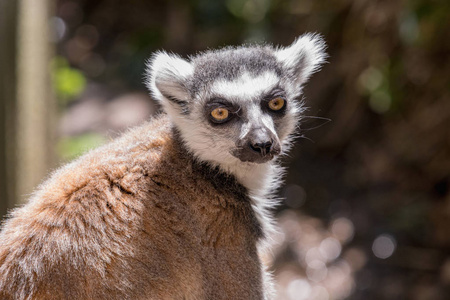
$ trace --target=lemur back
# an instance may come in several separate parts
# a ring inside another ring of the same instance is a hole
[[[260,249],[273,227],[268,209],[274,204],[272,194],[279,184],[281,171],[276,159],[286,151],[302,110],[298,98],[301,92],[301,86],[324,59],[323,43],[317,36],[304,35],[288,48],[275,49],[269,46],[251,46],[206,52],[187,60],[160,51],[149,61],[148,85],[153,95],[162,105],[165,112],[147,123],[130,131],[115,141],[90,152],[58,170],[37,189],[26,205],[13,211],[3,226],[0,236],[0,299],[269,299],[274,295],[271,279],[258,257]]]

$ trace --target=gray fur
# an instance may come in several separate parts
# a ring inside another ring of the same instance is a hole
[[[245,71],[255,75],[259,75],[265,71],[270,71],[275,72],[278,76],[282,77],[282,65],[278,62],[273,54],[273,48],[269,46],[261,46],[255,45],[235,48],[233,47],[227,47],[219,50],[202,53],[195,56],[191,57],[191,62],[195,67],[193,76],[188,82],[188,88],[193,98],[202,90],[207,89],[208,85],[219,79],[224,79],[230,81],[235,79]]]

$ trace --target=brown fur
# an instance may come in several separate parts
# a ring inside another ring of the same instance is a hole
[[[261,230],[244,187],[237,183],[235,179],[207,166],[197,164],[180,143],[167,117],[163,115],[153,121],[133,130],[114,142],[91,152],[54,173],[37,191],[27,205],[14,211],[0,233],[0,299],[262,299],[262,272],[255,245],[261,234]]]

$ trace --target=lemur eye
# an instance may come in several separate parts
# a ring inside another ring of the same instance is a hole
[[[229,114],[229,113],[228,109],[222,107],[218,107],[211,111],[211,115],[214,119],[216,121],[220,121],[218,122],[224,121],[228,118]]]
[[[285,101],[284,99],[280,97],[276,97],[268,102],[268,104],[269,108],[273,111],[278,111],[282,109],[285,105]]]

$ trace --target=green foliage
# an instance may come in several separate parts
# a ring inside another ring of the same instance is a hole
[[[392,105],[392,98],[391,93],[389,87],[389,78],[388,67],[378,68],[371,66],[362,73],[359,78],[359,84],[362,89],[363,94],[367,95],[369,100],[369,107],[375,112],[382,114],[387,112],[391,109]]]
[[[98,147],[106,142],[105,138],[101,135],[94,133],[89,133],[81,135],[72,137],[64,137],[59,140],[57,146],[57,151],[60,157],[66,160],[71,160],[81,155],[91,149]]]
[[[270,1],[266,0],[248,0],[244,1],[236,0],[227,0],[226,3],[228,9],[233,15],[237,17],[242,18],[251,23],[256,23],[262,21],[266,15],[270,7]]]
[[[69,102],[75,98],[85,89],[86,83],[86,79],[82,72],[76,69],[71,68],[67,60],[60,56],[58,56],[53,59],[52,64],[52,69],[53,85],[55,89],[56,94],[61,105],[64,106]]]

